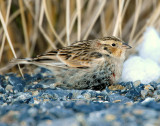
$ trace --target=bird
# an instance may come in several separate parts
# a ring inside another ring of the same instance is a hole
[[[103,91],[107,86],[115,85],[119,80],[121,76],[123,65],[124,59],[125,61],[125,56],[126,50],[131,48],[133,48],[120,39],[114,36],[109,36],[105,37],[91,40],[85,40],[73,42],[71,45],[55,50],[53,50],[33,58],[15,59],[10,62],[13,64],[32,64],[46,68],[52,71],[56,79],[55,87],[58,87],[64,89],[73,89],[82,90],[86,89],[97,90]]]

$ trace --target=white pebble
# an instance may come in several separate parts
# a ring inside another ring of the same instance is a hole
[[[158,63],[160,63],[160,38],[157,31],[154,28],[150,27],[148,28],[147,28],[146,32],[145,32],[143,37],[144,39],[142,43],[139,47],[138,49],[139,55],[140,57],[144,58],[148,58],[153,60]]]
[[[122,81],[126,81],[124,82],[130,81],[134,81],[132,82],[139,80],[144,84],[147,84],[153,81],[159,80],[158,79],[160,76],[160,68],[157,63],[153,61],[150,59],[144,59],[138,56],[132,56],[134,57],[130,57],[128,60],[127,59],[124,63],[122,74]]]

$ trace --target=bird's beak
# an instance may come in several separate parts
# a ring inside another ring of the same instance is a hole
[[[122,46],[123,48],[128,49],[133,48],[126,43],[123,43]]]

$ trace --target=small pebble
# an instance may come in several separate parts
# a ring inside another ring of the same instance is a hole
[[[42,68],[38,68],[37,73],[32,75],[25,74],[23,79],[14,74],[0,75],[0,125],[4,126],[27,125],[25,126],[34,125],[42,126],[44,125],[48,126],[57,125],[76,125],[74,126],[85,125],[91,126],[116,125],[118,126],[123,125],[131,126],[146,125],[152,125],[156,124],[159,125],[160,113],[160,83],[152,82],[148,84],[143,85],[140,81],[130,82],[122,82],[116,85],[108,87],[104,91],[84,90],[64,90],[60,88],[55,88],[55,77],[50,73],[52,72]]]
[[[5,89],[9,91],[11,91],[13,88],[13,86],[11,85],[7,85]]]
[[[133,83],[134,87],[136,87],[140,85],[142,83],[140,82],[142,81],[138,80]]]

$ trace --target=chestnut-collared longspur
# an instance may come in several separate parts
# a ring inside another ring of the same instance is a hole
[[[49,69],[52,71],[56,78],[57,83],[55,83],[55,87],[60,87],[66,89],[86,89],[101,90],[105,89],[106,86],[109,86],[116,83],[119,79],[121,75],[126,49],[130,49],[131,47],[118,38],[112,36],[110,37],[105,37],[97,39],[91,40],[85,40],[72,43],[71,45],[63,48],[48,52],[42,55],[37,56],[36,58],[19,59],[15,59],[11,62],[17,64],[32,64],[44,67]]]

